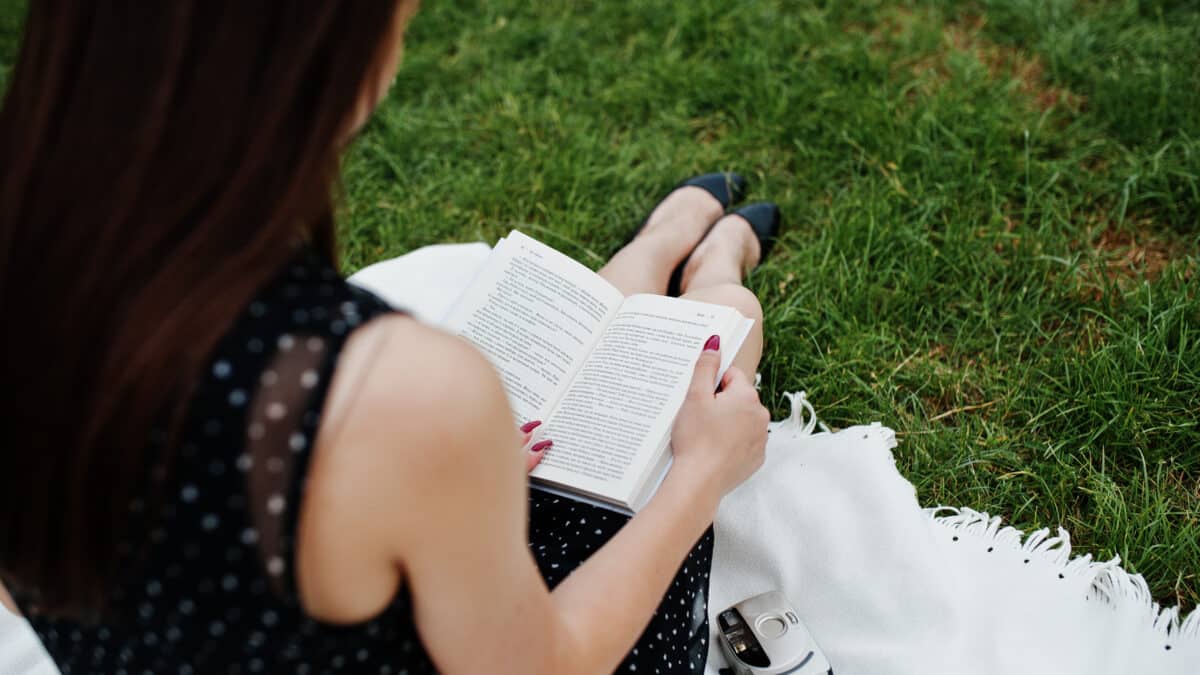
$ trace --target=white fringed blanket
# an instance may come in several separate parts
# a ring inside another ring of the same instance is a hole
[[[966,509],[921,508],[912,486],[894,468],[895,433],[877,424],[817,434],[814,412],[802,393],[792,396],[792,416],[772,425],[765,467],[723,501],[716,522],[716,549],[711,579],[710,614],[758,592],[779,588],[787,594],[840,675],[1200,675],[1200,610],[1185,618],[1175,608],[1162,609],[1152,601],[1143,578],[1122,571],[1118,560],[1098,562],[1085,555],[1073,557],[1067,532],[1042,530],[1027,534],[1002,526],[1000,518]],[[471,279],[490,251],[485,244],[433,246],[365,269],[351,279],[426,321],[437,321]],[[56,673],[25,623],[0,609],[0,674]],[[722,657],[712,649],[707,672],[715,674]]]
[[[765,466],[724,500],[718,512],[709,615],[744,598],[771,589],[785,590],[839,675],[1194,675],[1200,672],[1200,610],[1183,619],[1176,608],[1163,609],[1153,602],[1142,576],[1125,573],[1118,561],[1096,562],[1088,555],[1073,557],[1067,531],[1024,533],[1001,525],[1001,519],[964,508],[920,508],[912,485],[897,472],[891,450],[897,445],[893,431],[877,424],[847,428],[836,433],[816,433],[812,409],[802,394],[792,395],[792,417],[772,425]],[[721,656],[711,648],[708,673],[716,674]]]

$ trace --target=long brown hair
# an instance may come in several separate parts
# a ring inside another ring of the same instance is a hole
[[[149,438],[160,418],[178,414],[207,355],[253,295],[289,258],[298,242],[308,241],[334,261],[333,196],[340,144],[359,112],[364,91],[378,80],[399,4],[394,0],[335,2],[327,0],[173,0],[167,2],[31,0],[22,46],[0,117],[0,539],[0,578],[36,602],[41,613],[68,613],[101,606],[120,557],[115,544],[129,531],[129,504],[146,488],[147,467],[158,461]]]

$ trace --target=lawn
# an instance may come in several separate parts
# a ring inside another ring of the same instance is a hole
[[[838,427],[877,419],[898,431],[897,461],[925,504],[959,505],[1003,515],[1025,530],[1062,525],[1071,531],[1077,552],[1121,559],[1145,577],[1158,600],[1191,608],[1200,600],[1200,36],[1200,6],[1191,1],[1001,0],[906,2],[602,2],[428,1],[411,27],[405,64],[389,99],[346,157],[342,251],[347,270],[432,242],[492,239],[517,226],[597,268],[658,198],[683,176],[716,169],[738,170],[752,178],[752,198],[778,201],[789,225],[773,257],[749,279],[767,311],[763,396],[777,414],[784,411],[783,391],[807,389],[825,422]],[[22,2],[0,0],[0,81],[15,57]]]

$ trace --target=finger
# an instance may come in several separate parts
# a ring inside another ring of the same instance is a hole
[[[738,400],[743,403],[761,405],[761,403],[758,392],[754,387],[747,379],[735,376],[722,390],[720,397],[725,397]]]
[[[740,368],[731,365],[725,372],[721,381],[721,386],[723,391],[736,390],[747,387],[753,390],[753,386],[748,377]]]
[[[533,444],[526,453],[526,464],[527,472],[532,471],[541,461],[544,457],[546,453],[553,445],[553,441],[549,440],[542,440]]]
[[[523,447],[529,445],[534,430],[542,424],[541,420],[534,420],[525,423],[518,428],[518,431],[520,435],[520,443]]]
[[[713,335],[706,342],[700,356],[697,361],[693,378],[689,390],[689,395],[697,397],[712,396],[718,383],[717,378],[721,360],[720,343],[719,336]]]
[[[545,428],[542,426],[534,426],[530,432],[526,435],[527,439],[522,446],[521,451],[522,456],[525,457],[527,470],[530,470],[540,462],[541,457],[552,444],[548,441],[544,440],[543,436]]]

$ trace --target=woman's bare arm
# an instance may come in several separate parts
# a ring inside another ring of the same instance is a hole
[[[389,320],[367,328],[377,334],[363,336],[361,354],[373,354],[367,377],[356,376],[353,353],[337,377],[359,382],[353,405],[335,415],[337,430],[331,440],[323,429],[301,520],[300,582],[307,607],[320,618],[348,621],[364,619],[387,604],[401,580],[412,592],[418,629],[435,662],[444,672],[549,673],[560,674],[610,672],[637,640],[687,552],[709,524],[724,486],[706,485],[701,472],[673,471],[650,504],[607,544],[550,594],[527,547],[527,482],[505,395],[491,366],[468,344],[407,320]],[[336,395],[328,408],[339,410]]]

